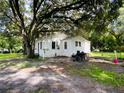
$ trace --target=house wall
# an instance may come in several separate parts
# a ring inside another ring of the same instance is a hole
[[[44,57],[42,56],[47,57],[54,57],[55,55],[58,56],[69,56],[69,58],[72,54],[76,54],[77,51],[84,51],[85,53],[89,53],[90,51],[90,41],[88,41],[85,39],[81,37],[65,38],[68,37],[64,34],[55,34],[57,35],[47,37],[45,38],[36,40],[35,49],[35,53],[37,53],[41,56]],[[60,48],[61,49],[52,49],[52,41],[58,42],[58,44]],[[81,47],[77,46],[76,48],[75,43],[75,41],[81,42]],[[38,42],[40,46],[40,42],[42,42],[42,48],[41,50],[39,45],[39,53],[38,50]],[[67,42],[67,49],[64,49],[64,42]]]

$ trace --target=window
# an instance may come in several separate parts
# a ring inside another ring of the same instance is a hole
[[[55,49],[55,42],[52,42],[52,49]]]
[[[75,41],[75,46],[78,46],[78,41]]]
[[[64,49],[67,49],[67,42],[64,42]]]
[[[79,42],[79,46],[81,47],[81,42]]]
[[[81,47],[81,42],[79,41],[75,41],[75,46],[77,47]]]
[[[40,49],[42,49],[42,42],[40,42]]]

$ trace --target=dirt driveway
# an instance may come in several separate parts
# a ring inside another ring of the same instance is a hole
[[[29,67],[25,68],[18,68],[11,66],[6,66],[6,67],[1,69],[0,72],[0,93],[124,93],[124,91],[118,91],[117,89],[110,86],[106,86],[98,83],[90,78],[86,77],[74,76],[68,75],[64,67],[64,65],[73,64],[77,65],[76,64],[78,63],[71,62],[70,59],[66,58],[58,58],[56,59],[48,59],[47,61],[43,62],[38,62],[41,63],[36,66]],[[23,60],[12,60],[9,62],[13,62],[18,63],[25,61]],[[29,60],[28,60],[28,62],[33,62]],[[62,64],[62,65],[58,65],[58,64]],[[83,64],[86,65],[88,64]]]

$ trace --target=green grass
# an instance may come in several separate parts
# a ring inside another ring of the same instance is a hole
[[[0,54],[0,60],[11,59],[22,58],[26,58],[26,55],[24,55],[21,53],[8,53],[6,54]],[[34,58],[31,60],[35,61],[39,61],[44,60],[44,61],[48,59],[49,58],[42,59],[44,58],[40,57],[38,58]]]
[[[84,76],[82,77],[86,76],[84,77],[89,77],[95,80],[100,83],[108,85],[116,86],[117,87],[124,86],[124,74],[120,74],[113,72],[108,71],[101,69],[101,68],[94,65],[90,66],[86,67],[88,68],[82,68],[84,67],[77,68],[73,66],[68,66],[68,70],[70,74],[75,75]]]
[[[25,57],[21,54],[19,53],[8,53],[6,54],[0,54],[0,60],[9,59],[18,58],[22,58]]]
[[[14,67],[20,69],[34,67],[38,67],[45,61],[40,60],[36,60],[32,59],[34,60],[24,61],[25,60],[19,61],[17,59],[17,62],[13,62],[9,61],[10,62],[6,61],[8,62],[0,62],[0,69],[2,69],[10,67]]]
[[[14,67],[21,69],[22,68],[26,68],[35,66],[33,63],[26,61],[22,62],[0,62],[0,69],[2,69],[13,66]]]
[[[15,67],[20,68],[24,68],[33,67],[34,65],[30,62],[24,61],[26,62],[19,63],[14,65]]]
[[[115,58],[115,54],[111,52],[92,52],[90,55],[94,57],[105,57],[110,59],[114,59]],[[120,52],[122,53],[117,53],[118,58],[124,58],[124,52]]]
[[[0,54],[0,58],[1,62],[0,63],[0,69],[2,69],[13,66],[14,67],[21,69],[22,68],[35,67],[39,66],[41,63],[42,62],[43,62],[48,59],[46,58],[45,57],[44,61],[42,57],[32,59],[28,59],[26,62],[26,59],[25,60],[25,61],[22,59],[22,63],[21,61],[20,63],[21,59],[20,58],[26,58],[26,55],[25,57],[23,54],[17,53],[12,53],[10,54]],[[12,59],[16,59],[16,62],[7,61],[6,59]],[[6,60],[6,62],[3,62],[1,61],[5,61]]]

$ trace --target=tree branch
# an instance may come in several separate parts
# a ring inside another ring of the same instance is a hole
[[[41,22],[44,18],[45,19],[50,18],[52,14],[55,14],[56,12],[63,11],[76,10],[83,6],[84,5],[86,1],[82,2],[84,1],[81,0],[74,3],[70,4],[69,5],[58,8],[58,7],[54,9],[40,17]]]
[[[37,20],[36,16],[38,12],[39,8],[40,10],[41,4],[42,4],[44,0],[41,0],[39,3],[39,0],[33,0],[33,18],[29,28],[28,34],[29,33],[33,30],[32,29],[34,26]]]

